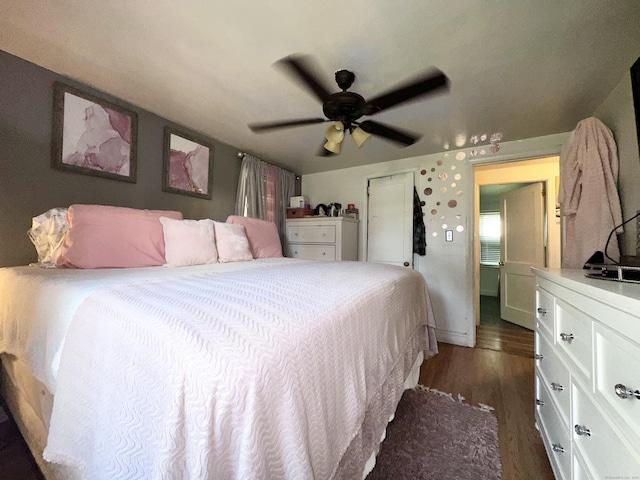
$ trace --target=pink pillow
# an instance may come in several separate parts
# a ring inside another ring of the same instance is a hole
[[[216,245],[218,252],[218,261],[222,263],[241,261],[247,261],[253,259],[245,232],[244,226],[240,224],[233,224],[218,222],[214,222]]]
[[[270,258],[283,257],[280,236],[276,225],[272,222],[241,216],[229,216],[225,222],[235,224],[242,224],[245,228],[246,235],[250,246],[251,252],[254,258]]]
[[[181,212],[173,211],[139,210],[130,208],[96,205],[71,205],[68,211],[69,228],[65,236],[60,255],[56,262],[57,266],[81,268],[138,267],[156,266],[165,264],[165,251],[163,231],[159,218],[161,216],[177,219],[183,219]]]
[[[218,257],[215,242],[213,220],[208,219],[198,220],[179,220],[166,217],[159,218],[163,228],[165,247],[165,256],[166,262],[163,266],[172,267],[217,263]]]

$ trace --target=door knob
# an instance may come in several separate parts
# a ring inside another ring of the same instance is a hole
[[[504,266],[504,262],[503,261],[499,261],[499,266]]]

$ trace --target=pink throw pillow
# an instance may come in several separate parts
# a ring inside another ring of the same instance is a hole
[[[251,252],[254,258],[274,258],[283,257],[280,237],[277,226],[273,222],[241,216],[229,216],[225,222],[232,224],[240,224],[244,226],[247,238],[250,246]]]
[[[165,256],[166,262],[163,266],[172,267],[218,263],[218,258],[214,234],[214,221],[209,219],[197,220],[179,220],[166,217],[159,218],[163,228],[165,247]]]
[[[165,264],[165,251],[163,229],[159,220],[161,216],[177,219],[183,219],[181,212],[173,211],[139,210],[130,208],[96,205],[77,205],[69,206],[68,215],[69,228],[65,236],[60,255],[56,262],[57,266],[77,268],[120,268],[157,266]]]
[[[214,222],[216,245],[218,252],[218,261],[221,263],[252,260],[253,258],[245,232],[244,226],[240,224],[233,224],[218,222]]]

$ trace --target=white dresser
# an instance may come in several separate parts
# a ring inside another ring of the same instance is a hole
[[[535,418],[557,479],[629,479],[640,478],[640,284],[620,283],[604,280],[586,278],[583,270],[533,270],[536,277],[536,339]]]
[[[286,256],[294,258],[313,260],[335,261],[348,260],[357,260],[357,252],[358,220],[342,217],[309,217],[297,219],[286,219],[286,240],[285,244]]]

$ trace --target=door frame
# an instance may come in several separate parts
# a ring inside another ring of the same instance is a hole
[[[473,164],[474,176],[474,203],[473,268],[473,298],[475,317],[475,326],[479,325],[480,319],[480,252],[479,229],[480,197],[480,186],[513,183],[542,182],[547,190],[546,200],[547,230],[546,239],[547,245],[545,262],[548,268],[561,268],[561,250],[562,246],[560,222],[556,220],[556,214],[557,196],[559,184],[559,155],[550,155],[540,158],[531,158],[515,159],[500,163]]]

